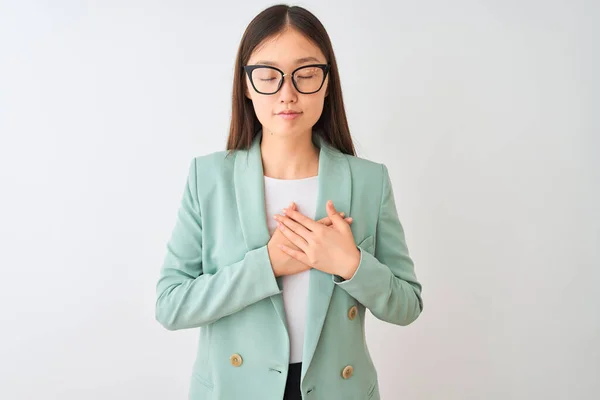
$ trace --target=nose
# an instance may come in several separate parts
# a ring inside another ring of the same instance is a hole
[[[291,75],[285,75],[283,79],[282,87],[280,88],[279,95],[279,99],[281,103],[286,103],[293,102],[297,101],[297,97],[298,93],[292,82]]]

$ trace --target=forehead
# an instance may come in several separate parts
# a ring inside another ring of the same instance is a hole
[[[299,32],[290,29],[265,40],[255,48],[250,57],[248,64],[264,64],[278,66],[298,65],[309,62],[314,63],[325,63],[326,60],[319,47]]]

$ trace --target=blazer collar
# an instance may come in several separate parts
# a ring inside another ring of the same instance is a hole
[[[234,173],[234,182],[237,206],[241,229],[247,249],[252,250],[265,245],[270,239],[270,234],[268,229],[265,203],[264,176],[260,146],[263,130],[259,130],[252,142],[251,147],[247,150],[238,150],[235,158]],[[316,130],[313,134],[313,142],[319,147],[318,186],[317,205],[315,221],[327,216],[326,202],[331,199],[338,212],[344,211],[348,216],[351,208],[351,173],[347,156],[335,148],[329,146]],[[302,378],[303,378],[314,354],[323,325],[334,287],[332,276],[316,269],[311,269],[310,273],[304,348],[303,353]],[[287,332],[287,326],[281,293],[270,298]],[[282,288],[281,276],[277,280],[280,288]]]

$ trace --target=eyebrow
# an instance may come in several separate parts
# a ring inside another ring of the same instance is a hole
[[[321,61],[316,58],[311,56],[312,57],[306,57],[300,58],[296,60],[295,61],[296,64],[299,64],[311,61],[319,62]],[[277,63],[272,61],[266,60],[260,60],[255,62],[255,64],[261,64],[275,66],[277,65]]]

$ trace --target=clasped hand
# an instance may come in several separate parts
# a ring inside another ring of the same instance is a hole
[[[360,260],[360,252],[355,243],[349,224],[352,220],[351,218],[345,219],[336,211],[332,202],[328,201],[326,207],[327,214],[330,221],[329,225],[315,221],[296,210],[295,206],[283,210],[284,215],[274,215],[278,223],[278,228],[296,249],[284,244],[279,244],[279,248],[290,256],[308,266],[330,274],[338,275],[345,279],[350,279],[358,267]]]

